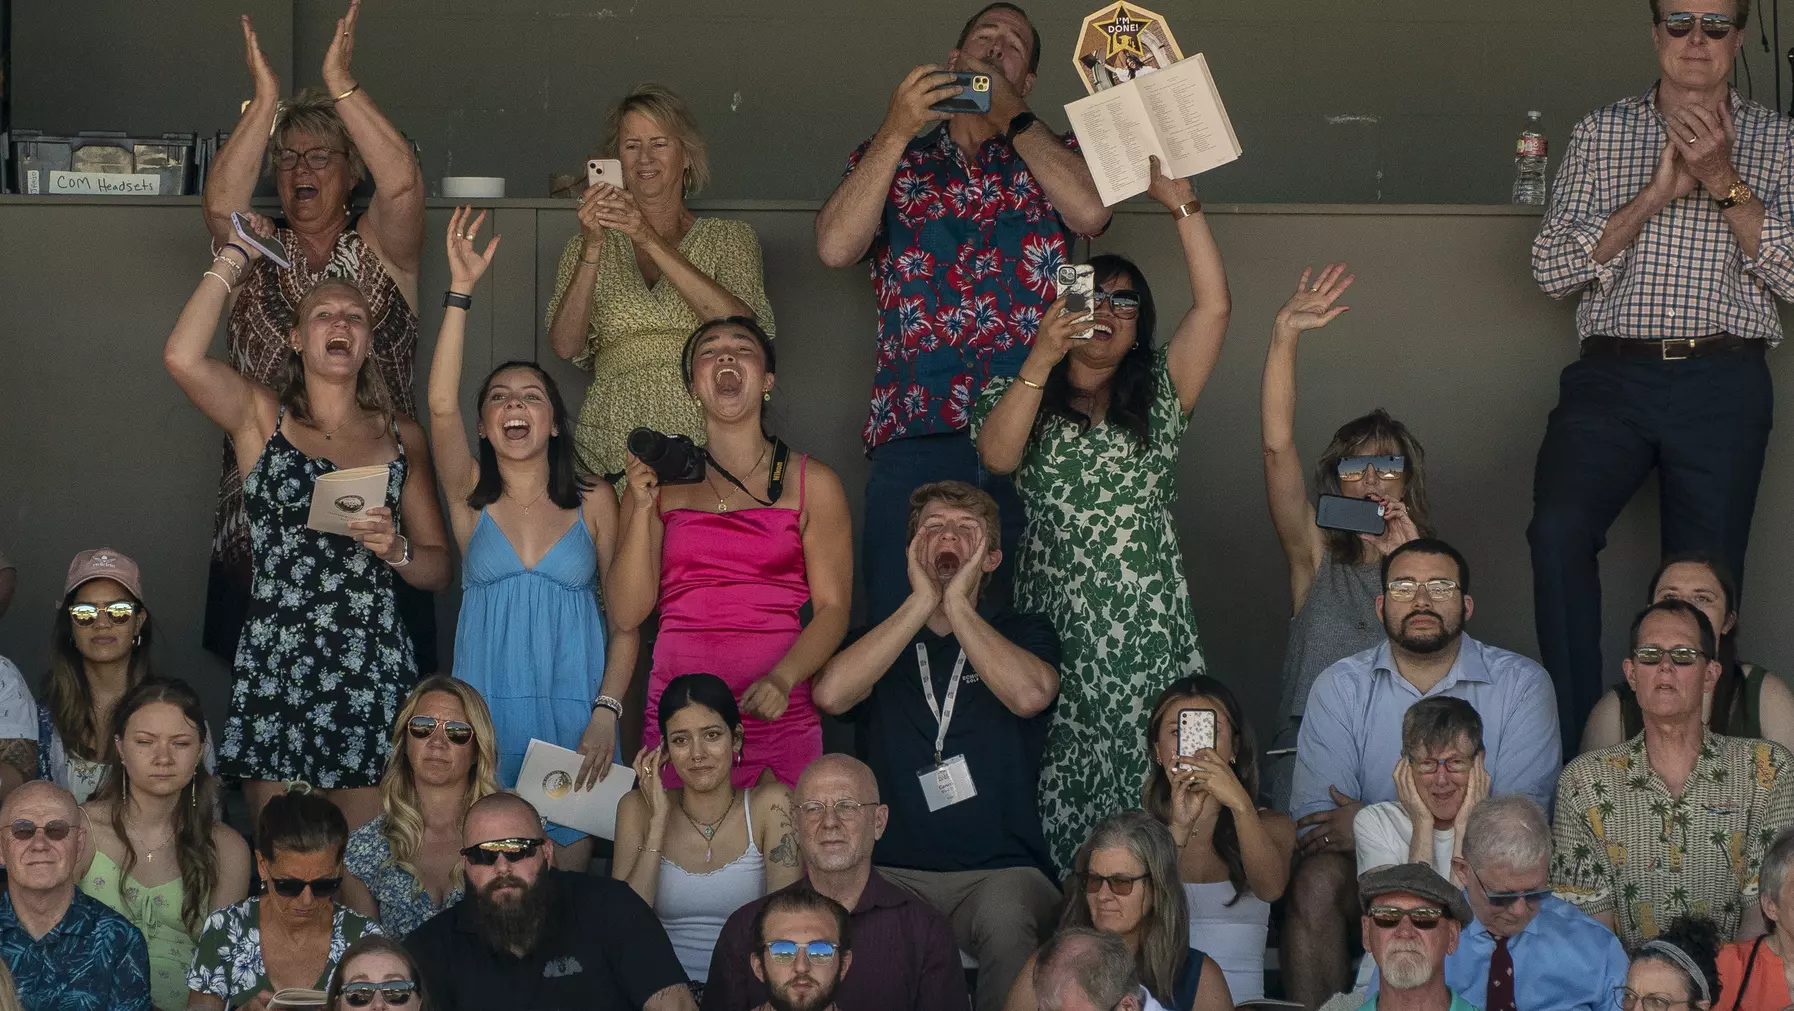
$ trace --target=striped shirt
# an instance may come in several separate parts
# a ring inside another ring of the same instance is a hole
[[[1757,257],[1746,257],[1712,196],[1699,187],[1650,219],[1630,246],[1603,264],[1592,258],[1610,216],[1648,186],[1668,138],[1655,103],[1656,87],[1649,93],[1621,101],[1588,115],[1575,127],[1532,253],[1533,274],[1542,291],[1556,299],[1583,292],[1577,315],[1578,339],[1599,335],[1646,339],[1707,337],[1721,332],[1778,344],[1783,336],[1774,299],[1794,297],[1794,180],[1790,180],[1790,160],[1794,147],[1794,124],[1775,111],[1731,93],[1731,112],[1737,133],[1732,162],[1766,209]]]

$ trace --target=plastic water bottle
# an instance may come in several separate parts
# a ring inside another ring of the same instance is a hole
[[[1516,175],[1512,191],[1512,204],[1543,206],[1546,202],[1547,140],[1542,131],[1542,117],[1538,110],[1527,112],[1527,122],[1516,144]]]

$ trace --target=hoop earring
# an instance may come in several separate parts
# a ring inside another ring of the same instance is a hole
[[[140,631],[133,639],[133,647],[139,647],[142,645],[142,635]]]

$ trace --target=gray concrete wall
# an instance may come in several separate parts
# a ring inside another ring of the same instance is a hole
[[[1341,421],[1382,405],[1407,421],[1427,445],[1435,513],[1442,534],[1463,548],[1477,567],[1475,636],[1535,655],[1526,542],[1533,454],[1574,342],[1570,309],[1538,294],[1525,265],[1537,218],[1501,208],[1214,207],[1211,217],[1227,263],[1236,309],[1228,344],[1184,442],[1176,516],[1210,669],[1236,686],[1261,727],[1273,712],[1289,602],[1284,565],[1263,504],[1258,431],[1258,384],[1271,319],[1305,265],[1347,258],[1359,276],[1346,316],[1307,340],[1301,359],[1300,445],[1311,460]],[[178,391],[159,363],[160,346],[208,258],[196,201],[161,199],[128,204],[0,197],[0,548],[20,565],[19,597],[0,627],[0,650],[35,678],[45,662],[49,620],[68,560],[79,549],[109,543],[142,561],[164,668],[202,687],[214,720],[222,718],[226,672],[198,647],[220,436]],[[749,220],[766,248],[768,292],[779,316],[782,367],[775,422],[792,442],[841,470],[857,514],[866,468],[857,440],[871,375],[873,313],[870,286],[862,270],[827,271],[813,255],[813,205],[735,202],[704,211]],[[511,201],[495,213],[505,244],[477,296],[469,333],[466,396],[489,365],[513,357],[549,357],[543,317],[560,249],[575,225],[562,206]],[[1794,567],[1794,546],[1779,529],[1794,503],[1788,440],[1778,432],[1771,445],[1751,558],[1751,596],[1743,621],[1745,654],[1786,672],[1794,662],[1794,630],[1775,618],[1794,608],[1794,588],[1774,576]],[[1654,490],[1647,488],[1614,528],[1605,561],[1611,654],[1656,559]],[[1128,206],[1096,248],[1134,256],[1155,282],[1167,329],[1189,305],[1173,233],[1164,214]],[[447,275],[439,237],[449,210],[432,205],[422,283],[424,336],[417,381],[424,383]],[[557,361],[553,367],[575,402],[584,394],[581,374]],[[444,655],[452,635],[453,595],[442,599]],[[1779,354],[1770,359],[1778,375],[1794,367]]]
[[[574,170],[597,143],[608,106],[636,81],[661,79],[692,101],[714,152],[716,198],[822,199],[832,187],[850,150],[878,126],[893,86],[915,64],[944,59],[963,21],[982,0],[836,0],[368,0],[355,58],[359,81],[420,146],[431,186],[444,174],[506,176],[511,197],[545,197],[550,172]],[[1509,197],[1513,144],[1529,108],[1542,109],[1552,143],[1562,145],[1575,119],[1592,108],[1645,89],[1657,76],[1649,44],[1647,0],[1498,0],[1466,4],[1433,0],[1215,0],[1201,5],[1158,0],[1186,52],[1205,51],[1248,157],[1203,179],[1204,196],[1229,201],[1504,203]],[[13,125],[46,130],[212,131],[229,128],[250,88],[235,15],[248,11],[287,87],[319,83],[321,60],[346,0],[185,0],[177,6],[127,0],[14,0]],[[1068,57],[1077,27],[1100,0],[1031,0],[1026,4],[1044,35],[1044,57],[1034,105],[1056,129],[1066,129],[1062,104],[1082,95]],[[1770,103],[1783,58],[1766,54],[1752,33],[1749,56],[1757,96]]]

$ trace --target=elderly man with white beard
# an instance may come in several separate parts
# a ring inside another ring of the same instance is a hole
[[[1448,987],[1443,968],[1446,957],[1457,949],[1460,930],[1472,920],[1472,912],[1460,891],[1425,863],[1407,863],[1369,871],[1358,878],[1359,897],[1365,912],[1361,919],[1363,945],[1378,967],[1381,989],[1360,1006],[1365,1011],[1474,1011],[1475,1007]],[[1356,1006],[1356,996],[1341,994],[1322,1007],[1329,1008]]]

